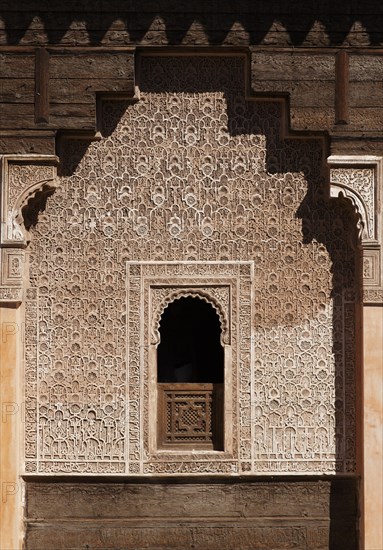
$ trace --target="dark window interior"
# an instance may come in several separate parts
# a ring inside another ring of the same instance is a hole
[[[183,297],[173,302],[165,309],[160,322],[160,331],[161,339],[158,349],[158,382],[163,383],[223,383],[224,352],[220,340],[221,329],[218,315],[211,305],[199,298]]]

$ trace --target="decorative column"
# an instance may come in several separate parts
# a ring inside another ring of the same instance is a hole
[[[383,183],[382,174],[383,158],[374,156],[331,156],[328,160],[330,168],[330,197],[342,197],[350,200],[354,206],[357,215],[362,257],[362,309],[361,313],[362,327],[359,346],[361,351],[360,360],[361,370],[359,378],[360,387],[358,393],[360,401],[359,428],[359,472],[362,478],[361,507],[361,547],[365,550],[376,550],[383,547],[383,358],[383,266],[381,245],[383,240],[382,227],[382,212],[381,207]]]
[[[0,267],[0,389],[1,412],[0,429],[0,483],[1,489],[0,522],[2,526],[0,548],[15,550],[22,547],[23,521],[23,486],[21,476],[23,469],[23,426],[26,412],[23,401],[24,384],[29,383],[24,377],[23,372],[25,348],[23,335],[24,325],[24,311],[22,306],[25,284],[28,274],[25,250],[29,240],[28,228],[36,222],[38,212],[43,208],[46,198],[56,188],[56,172],[57,158],[53,156],[28,155],[28,156],[1,156]]]

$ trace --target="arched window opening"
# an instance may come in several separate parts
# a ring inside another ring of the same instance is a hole
[[[220,342],[221,329],[218,315],[210,304],[198,298],[182,297],[172,303],[165,309],[160,322],[160,344],[158,348],[158,382],[198,382],[223,383],[223,349]]]
[[[192,297],[183,297],[176,300],[165,309],[160,322],[160,342],[157,352],[158,412],[158,442],[160,448],[189,448],[223,450],[223,392],[224,370],[224,350],[220,342],[221,328],[218,315],[210,304],[201,299]]]

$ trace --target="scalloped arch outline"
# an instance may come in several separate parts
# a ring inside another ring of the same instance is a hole
[[[228,318],[221,304],[207,292],[197,289],[179,289],[169,294],[163,301],[160,307],[155,312],[153,315],[151,325],[151,344],[157,347],[160,342],[160,324],[162,316],[166,308],[172,303],[179,299],[186,297],[198,298],[212,306],[218,316],[221,328],[221,332],[220,341],[222,346],[230,344],[230,334]]]
[[[46,179],[33,183],[23,190],[17,198],[14,206],[11,212],[13,238],[21,241],[28,242],[30,239],[29,232],[25,226],[24,221],[23,209],[28,207],[29,203],[39,195],[46,195],[54,192],[58,186],[58,177],[50,179]]]
[[[361,240],[365,240],[372,237],[373,230],[370,226],[368,215],[368,209],[361,195],[355,190],[344,184],[336,182],[338,183],[331,183],[330,194],[331,198],[338,198],[347,200],[352,204],[357,220],[356,224],[358,232],[358,238]]]

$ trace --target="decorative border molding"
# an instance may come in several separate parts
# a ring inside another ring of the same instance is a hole
[[[364,305],[379,305],[383,306],[383,289],[372,290],[368,289],[363,291],[363,301]]]
[[[212,262],[133,261],[127,263],[127,387],[130,396],[127,413],[129,421],[127,460],[127,472],[133,474],[237,474],[251,471],[251,441],[246,441],[240,434],[241,426],[251,425],[252,407],[250,398],[251,388],[243,389],[240,382],[243,378],[241,369],[250,369],[252,341],[251,305],[252,301],[253,262],[220,261]],[[210,303],[217,310],[222,326],[222,336],[225,352],[225,451],[180,451],[158,450],[156,445],[157,421],[156,380],[156,348],[159,342],[158,328],[163,310],[173,301],[181,297],[190,295],[201,297]],[[134,387],[138,395],[129,392]]]

